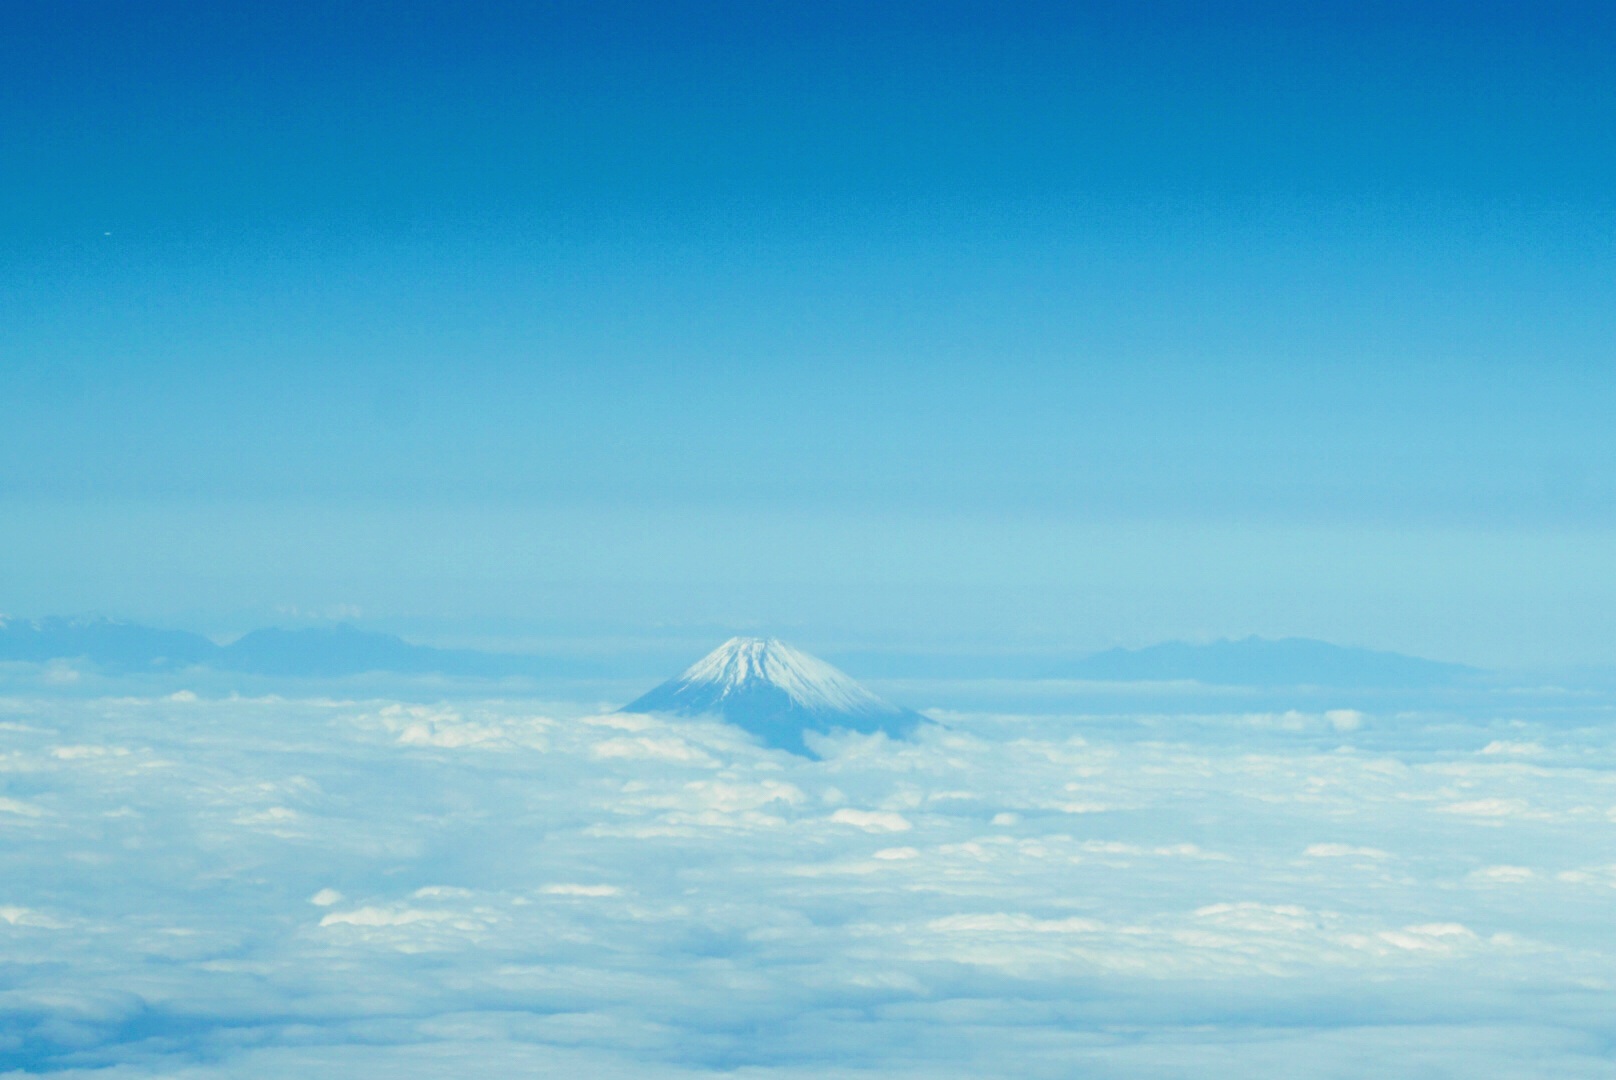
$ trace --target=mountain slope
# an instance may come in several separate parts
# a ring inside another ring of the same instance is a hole
[[[253,631],[223,647],[201,635],[100,618],[47,618],[29,620],[0,618],[0,661],[40,663],[56,660],[82,661],[113,674],[177,671],[195,667],[256,676],[306,678],[342,677],[377,672],[493,678],[546,674],[557,666],[541,657],[436,648],[413,644],[390,634],[360,630],[347,625],[293,629],[267,628]]]
[[[1341,646],[1306,638],[1267,639],[1250,637],[1242,640],[1222,640],[1206,644],[1166,643],[1134,650],[1114,649],[1085,658],[1066,670],[1067,677],[1103,680],[1194,680],[1208,685],[1374,687],[1405,689],[1446,685],[1476,672],[1472,668],[1389,652]]]
[[[0,618],[0,660],[40,663],[55,660],[85,660],[112,671],[131,672],[171,670],[215,662],[221,650],[214,642],[201,635],[183,631],[157,629],[136,624],[101,618],[48,617],[36,619]]]
[[[300,677],[338,677],[376,672],[419,675],[442,675],[496,678],[512,675],[530,675],[544,671],[545,661],[535,657],[436,648],[410,643],[394,635],[360,630],[344,623],[331,627],[296,629],[269,628],[252,631],[222,649],[214,664],[218,669],[267,676]]]
[[[766,745],[813,758],[804,738],[808,732],[826,733],[839,728],[865,733],[884,732],[897,738],[909,734],[923,718],[911,711],[889,704],[834,667],[774,639],[734,637],[681,674],[625,706],[623,712],[657,712],[683,716],[714,715],[758,737]]]

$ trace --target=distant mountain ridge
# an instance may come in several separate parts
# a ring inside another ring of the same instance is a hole
[[[1338,645],[1307,638],[1252,638],[1204,643],[1170,642],[1139,648],[1116,648],[1079,657],[1036,651],[929,651],[925,652],[873,651],[837,654],[874,678],[897,679],[1071,681],[1104,683],[1149,682],[1191,682],[1211,686],[1281,689],[1291,687],[1409,689],[1445,686],[1483,675],[1477,668],[1385,651]]]
[[[35,662],[82,659],[113,669],[157,670],[179,668],[207,662],[217,656],[221,648],[208,638],[188,631],[159,629],[109,619],[48,617],[28,620],[0,617],[0,660]]]
[[[679,675],[625,706],[623,712],[666,713],[689,717],[713,714],[747,731],[771,747],[810,757],[816,756],[804,740],[807,733],[826,733],[839,728],[865,733],[884,732],[897,738],[907,735],[925,719],[916,712],[887,703],[835,667],[773,638],[733,637]]]
[[[1338,687],[1369,685],[1386,688],[1415,688],[1447,684],[1477,672],[1464,665],[1434,661],[1397,653],[1337,645],[1306,638],[1265,639],[1253,636],[1238,640],[1221,640],[1204,644],[1170,642],[1133,650],[1117,648],[1086,657],[1069,668],[1071,678],[1116,681],[1192,680],[1210,685],[1268,686],[1307,685]]]
[[[0,618],[0,661],[49,662],[59,660],[83,660],[113,673],[172,672],[194,667],[273,677],[338,677],[376,672],[496,678],[504,676],[545,674],[548,664],[542,657],[436,648],[409,643],[394,635],[361,630],[348,625],[298,629],[257,629],[224,646],[189,631],[158,629],[115,620],[49,617],[29,620]]]
[[[540,656],[432,647],[344,624],[302,629],[259,628],[224,646],[196,633],[101,618],[0,618],[0,662],[83,661],[109,673],[176,672],[193,667],[269,677],[331,678],[378,672],[474,678],[599,674],[587,665]],[[1384,651],[1335,645],[1311,638],[1249,638],[1197,644],[1172,642],[1135,649],[1117,648],[1077,658],[1015,654],[949,653],[910,655],[892,652],[852,653],[846,658],[874,678],[1063,679],[1102,682],[1196,682],[1211,686],[1280,687],[1304,686],[1415,689],[1451,685],[1481,674],[1475,668]],[[765,650],[749,661],[733,655],[726,664],[773,663],[786,653]],[[830,678],[820,688],[842,685]],[[812,665],[830,666],[807,656]]]

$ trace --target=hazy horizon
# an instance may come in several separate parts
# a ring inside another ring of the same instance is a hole
[[[1290,10],[1282,6],[910,5],[465,6],[224,9],[177,1],[132,7],[87,2],[13,9],[1,56],[19,92],[0,101],[12,166],[0,181],[0,397],[0,560],[8,565],[0,609],[31,614],[98,612],[230,633],[292,611],[355,611],[379,625],[639,634],[672,625],[772,628],[802,637],[1089,649],[1183,638],[1310,636],[1492,666],[1602,664],[1616,657],[1616,438],[1608,421],[1616,396],[1609,12],[1593,4]]]
[[[1609,1080],[1616,1046],[1616,4],[1593,0],[1312,3],[667,0],[11,1],[0,16],[0,616],[110,616],[119,626],[0,625],[0,1080],[434,1080],[472,1076],[784,1080],[1248,1080]]]

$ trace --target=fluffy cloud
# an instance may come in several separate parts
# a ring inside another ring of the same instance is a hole
[[[1308,845],[1304,852],[1306,856],[1316,858],[1340,858],[1385,859],[1390,857],[1388,853],[1377,848],[1336,843],[1317,843]]]
[[[108,1078],[509,1075],[829,1077],[993,1075],[1012,1059],[1023,1077],[1179,1075],[1609,1075],[1616,1036],[1616,959],[1606,941],[1616,842],[1610,823],[1616,743],[1599,727],[1457,724],[1447,715],[1373,723],[1332,712],[1094,718],[953,715],[912,742],[831,737],[819,762],[761,750],[727,727],[646,717],[553,715],[522,701],[177,700],[157,698],[0,700],[0,949],[0,1068]]]
[[[846,825],[869,832],[901,832],[908,831],[913,827],[909,820],[897,813],[888,811],[868,811],[849,808],[835,810],[830,819],[834,823]]]
[[[39,807],[19,800],[7,797],[0,797],[0,814],[6,814],[24,818],[38,818],[43,816],[45,811]]]

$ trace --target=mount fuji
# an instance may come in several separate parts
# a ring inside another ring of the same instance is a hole
[[[866,733],[883,732],[896,738],[909,734],[925,718],[912,711],[889,704],[831,665],[774,639],[734,637],[679,675],[625,706],[622,712],[665,713],[681,716],[714,715],[757,736],[765,745],[809,757],[817,757],[804,742],[807,732],[825,733],[837,728]]]

